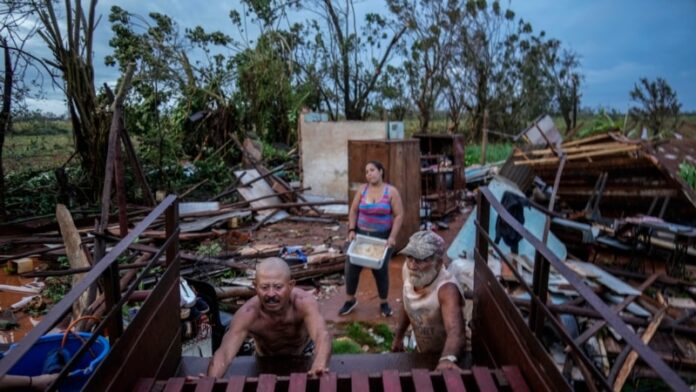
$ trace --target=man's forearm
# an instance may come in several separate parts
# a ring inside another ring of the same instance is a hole
[[[455,355],[458,359],[461,352],[463,340],[462,337],[457,334],[449,333],[448,334],[441,354],[441,358],[449,355]]]
[[[221,356],[213,356],[209,364],[207,371],[207,376],[217,378],[223,377],[227,369],[231,363],[231,360],[228,364]]]
[[[402,307],[395,332],[394,339],[403,339],[406,331],[410,323],[410,320],[409,320],[404,308]]]
[[[320,338],[316,340],[316,351],[315,358],[313,362],[313,368],[321,367],[322,368],[326,368],[328,364],[331,353],[331,334],[327,331],[321,334]]]

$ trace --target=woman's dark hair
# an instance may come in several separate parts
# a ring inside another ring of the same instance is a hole
[[[371,160],[366,163],[366,167],[369,164],[371,164],[377,168],[381,173],[382,174],[382,178],[384,178],[385,172],[384,165],[383,167],[382,163],[376,160]]]

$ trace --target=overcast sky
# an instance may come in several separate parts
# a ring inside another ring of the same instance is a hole
[[[696,4],[696,0],[582,0],[512,0],[511,7],[518,16],[530,22],[535,31],[545,30],[548,36],[561,40],[565,47],[576,51],[581,57],[581,72],[586,76],[582,88],[582,106],[591,108],[608,107],[623,111],[631,106],[629,92],[641,76],[651,79],[658,77],[665,78],[675,91],[684,111],[696,111]],[[98,12],[102,17],[95,36],[95,68],[96,84],[113,83],[118,76],[117,71],[104,65],[103,57],[111,52],[108,43],[111,33],[107,18],[110,7],[115,4],[131,12],[143,15],[153,11],[168,14],[183,28],[201,25],[208,30],[220,30],[231,35],[238,33],[230,24],[228,15],[231,8],[238,6],[238,2],[216,1],[202,2],[195,0],[103,0],[98,3]],[[60,94],[48,91],[46,100],[31,105],[55,113],[65,113],[65,107]],[[359,13],[384,11],[384,4],[378,0],[358,1],[356,7]]]

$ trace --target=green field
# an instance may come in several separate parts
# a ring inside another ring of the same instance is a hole
[[[59,121],[61,127],[43,128],[29,128],[29,124],[21,123],[15,124],[13,132],[6,136],[3,152],[3,162],[6,174],[29,169],[49,169],[62,165],[70,156],[73,152],[73,142],[68,121]]]

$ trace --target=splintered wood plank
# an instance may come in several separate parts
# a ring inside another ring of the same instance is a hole
[[[351,377],[351,392],[365,392],[369,391],[369,377],[367,373],[356,372],[352,372]]]
[[[205,377],[198,380],[197,379],[196,385],[195,392],[212,392],[213,388],[215,384],[215,378],[211,377]]]
[[[447,369],[442,372],[447,392],[467,392],[463,382],[460,371],[453,369]]]
[[[272,374],[260,374],[258,380],[257,392],[274,392],[276,384],[276,376]]]
[[[479,388],[479,390],[483,392],[496,391],[498,390],[493,379],[489,369],[485,367],[473,367],[472,372],[475,380]]]
[[[516,366],[503,366],[502,370],[513,392],[529,392],[529,389],[518,367]]]
[[[291,373],[290,377],[288,392],[302,392],[306,391],[307,375],[306,373]]]
[[[397,370],[386,370],[382,372],[382,378],[383,388],[384,392],[400,392],[402,391],[399,374]]]
[[[164,392],[178,392],[182,391],[185,383],[185,378],[181,377],[176,377],[178,378],[171,378],[168,380],[164,389]]]
[[[337,392],[337,377],[336,373],[331,372],[323,374],[320,378],[320,385],[319,392]]]
[[[235,375],[237,376],[233,376],[229,377],[227,384],[226,392],[243,392],[245,384],[246,378],[245,376]]]
[[[425,369],[412,369],[412,377],[414,385],[414,389],[419,392],[433,392],[433,388],[431,380],[429,371]]]
[[[139,379],[134,388],[134,391],[139,392],[149,392],[152,388],[153,387],[156,380],[153,378],[141,378],[143,379]]]

